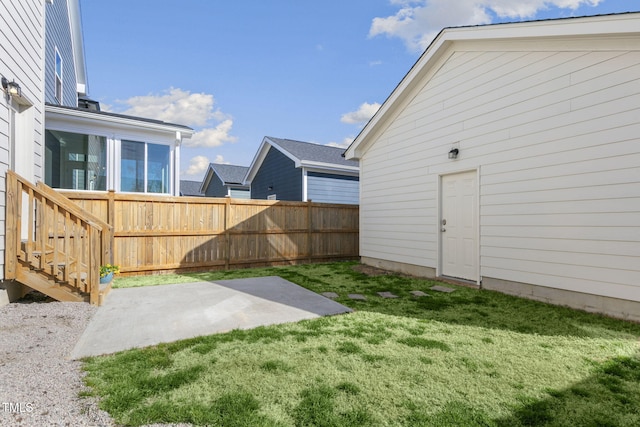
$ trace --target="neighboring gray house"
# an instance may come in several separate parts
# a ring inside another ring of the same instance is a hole
[[[200,181],[184,180],[180,180],[180,196],[193,196],[202,197],[203,195],[200,189],[202,184]]]
[[[299,141],[269,137],[265,137],[245,177],[245,184],[251,184],[251,199],[260,199],[299,201],[311,201],[325,203],[359,204],[359,167],[357,161],[344,159],[343,154],[344,150],[340,148]]]
[[[250,199],[250,186],[244,184],[244,178],[249,168],[244,166],[211,163],[203,180],[200,190],[203,195],[209,197],[224,197],[228,196],[232,198],[245,199]]]

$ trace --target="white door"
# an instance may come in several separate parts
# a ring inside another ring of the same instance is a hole
[[[469,280],[476,281],[478,260],[477,247],[478,224],[477,201],[477,176],[476,171],[467,172],[443,176],[441,183],[442,205],[440,229],[441,233],[442,251],[441,255],[442,265],[442,275]]]

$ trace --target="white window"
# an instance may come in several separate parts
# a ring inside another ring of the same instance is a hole
[[[62,59],[59,52],[57,48],[55,48],[55,97],[59,104],[62,104],[62,63]]]
[[[277,200],[277,195],[275,194],[271,194],[267,196],[267,200]]]
[[[170,147],[165,145],[123,140],[121,143],[121,157],[120,190],[124,192],[161,193],[170,193]]]
[[[106,175],[107,171],[106,152],[106,138],[101,136],[81,134],[52,130],[45,130],[45,183],[53,188],[80,190],[101,191],[106,190]]]

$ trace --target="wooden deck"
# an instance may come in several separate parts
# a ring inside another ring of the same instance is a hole
[[[5,279],[14,280],[61,301],[87,301],[93,304],[99,304],[109,288],[100,289],[99,278],[99,266],[110,261],[113,235],[111,226],[100,219],[83,210],[76,204],[43,184],[34,185],[10,170],[6,178],[7,187],[5,253]]]

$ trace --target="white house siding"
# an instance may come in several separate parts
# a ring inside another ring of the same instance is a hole
[[[49,103],[75,107],[77,106],[77,83],[70,21],[68,5],[68,0],[57,0],[46,4],[46,26],[47,30],[45,48],[45,101]],[[55,96],[55,57],[56,47],[62,59],[62,100],[57,100]]]
[[[367,152],[360,165],[360,192],[360,251],[362,256],[435,268],[437,257],[436,248],[437,234],[436,223],[437,213],[435,200],[436,196],[437,179],[430,179],[425,173],[424,165],[398,157],[401,153],[395,151],[394,144],[377,144]]]
[[[0,281],[4,276],[4,232],[5,228],[4,215],[6,203],[6,187],[5,178],[13,157],[14,161],[13,169],[27,178],[34,181],[42,178],[43,102],[43,64],[44,36],[44,5],[42,0],[3,0],[0,4],[0,74],[11,81],[15,80],[21,87],[26,106],[5,99],[4,92],[0,92],[0,248]],[[13,136],[17,139],[18,150],[12,154],[10,140]]]
[[[120,162],[115,160],[121,158],[120,145],[123,140],[170,146],[170,161],[171,177],[179,176],[179,160],[178,155],[179,147],[176,143],[176,128],[169,125],[166,127],[150,125],[146,126],[144,122],[126,119],[117,120],[100,114],[91,112],[71,114],[64,114],[68,111],[55,106],[47,106],[47,130],[56,130],[86,135],[92,135],[105,137],[107,142],[107,166],[109,170],[107,181],[107,189],[114,189],[120,192]],[[179,188],[172,177],[170,194],[179,196]],[[182,132],[182,138],[190,137],[186,127]]]
[[[521,42],[467,42],[454,44],[416,89],[361,158],[361,256],[438,269],[438,176],[466,170],[479,170],[480,220],[480,276],[635,301],[640,301],[640,94],[640,40],[619,38],[608,40],[580,40]],[[447,159],[447,151],[457,143],[461,153],[457,160]]]
[[[242,199],[250,199],[250,189],[238,189],[230,188],[229,190],[229,194],[231,198]]]
[[[307,172],[307,200],[311,200],[315,202],[322,203],[359,204],[359,184],[358,177],[354,176],[343,176],[331,174],[312,172]]]

